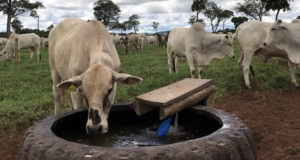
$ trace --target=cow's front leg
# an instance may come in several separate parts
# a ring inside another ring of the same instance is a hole
[[[178,74],[179,70],[178,69],[179,61],[179,57],[177,55],[175,58],[175,65],[174,63],[175,67],[175,73]]]
[[[77,109],[82,108],[83,100],[83,96],[80,90],[80,88],[77,88],[75,92],[71,92],[71,97],[74,109],[76,110]]]
[[[291,79],[293,84],[297,87],[299,87],[299,85],[296,80],[295,71],[296,73],[296,65],[289,60],[288,59],[288,63],[290,72]]]
[[[189,66],[192,79],[193,78],[195,78],[195,67],[194,60],[192,56],[193,53],[186,53],[187,59]]]
[[[30,62],[32,60],[34,53],[35,52],[31,49],[27,50],[30,52]]]
[[[201,79],[202,70],[202,66],[201,65],[197,65],[198,75],[198,79]]]
[[[59,111],[60,103],[60,101],[62,92],[61,88],[57,88],[56,86],[61,80],[60,76],[58,75],[56,71],[52,70],[51,71],[51,75],[53,83],[52,89],[53,89],[54,106],[54,108],[55,106],[54,111],[56,115]]]

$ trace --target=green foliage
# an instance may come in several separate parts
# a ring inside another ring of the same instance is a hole
[[[41,37],[47,38],[49,33],[49,31],[47,31],[35,29],[23,28],[25,29],[22,29],[20,33],[22,34],[29,33],[34,33],[40,36]]]
[[[16,33],[20,33],[22,29],[23,26],[21,22],[18,18],[15,18],[12,22],[12,24],[11,22],[12,27]]]
[[[192,22],[195,22],[199,20],[199,14],[205,10],[207,2],[207,0],[193,0],[193,5],[192,3],[191,10],[194,12],[196,12],[196,17],[194,17],[194,21]],[[191,22],[190,24],[192,24]]]
[[[47,27],[47,31],[50,32],[53,27],[54,29],[54,24],[51,24],[51,25]]]
[[[289,1],[292,1],[290,0],[275,0],[277,1],[271,0],[264,0],[266,3],[266,10],[268,11],[270,10],[277,11],[275,19],[276,21],[278,18],[278,16],[281,9],[284,12],[288,10],[290,10],[290,6]]]
[[[106,27],[110,26],[114,26],[114,24],[118,23],[118,18],[119,20],[121,10],[120,9],[113,1],[109,0],[98,0],[98,1],[94,3],[94,16],[95,16],[97,20],[101,21]]]
[[[246,17],[233,17],[231,20],[232,23],[234,23],[235,27],[236,30],[238,26],[246,21],[248,21],[248,18]]]
[[[42,3],[38,2],[32,2],[32,3],[28,0],[10,0],[12,1],[4,0],[0,0],[0,12],[2,12],[7,15],[7,23],[8,21],[7,28],[7,36],[10,32],[11,19],[12,17],[16,18],[20,15],[30,12],[30,13],[35,12],[36,12],[36,9],[43,8],[45,8]]]
[[[243,13],[247,16],[251,17],[257,20],[257,19],[261,21],[262,21],[262,16],[267,15],[269,15],[267,9],[266,11],[266,6],[267,4],[265,0],[244,0],[245,2],[243,4],[239,2],[237,3],[237,7],[235,8],[237,12],[239,12]]]
[[[204,14],[210,21],[212,29],[212,32],[216,32],[218,28],[219,24],[222,20],[223,17],[221,16],[223,11],[222,10],[222,9],[218,7],[216,3],[212,2],[208,2],[206,5],[205,9]],[[213,21],[215,21],[216,18],[216,21],[214,25]]]
[[[198,22],[200,22],[204,27],[206,25],[203,19],[197,19],[195,16],[191,16],[188,23],[192,25],[193,23]]]
[[[152,22],[152,26],[155,30],[157,34],[157,29],[159,25],[159,22],[154,22],[156,21]]]
[[[223,29],[224,31],[224,26],[226,21],[231,18],[234,14],[232,11],[228,10],[224,10],[220,13],[219,17],[223,20]]]
[[[0,128],[8,127],[12,127],[22,122],[27,122],[31,123],[51,114],[54,112],[54,107],[52,95],[52,82],[48,62],[48,55],[47,50],[42,50],[42,60],[39,64],[35,55],[32,61],[29,61],[29,53],[26,51],[21,51],[21,60],[18,71],[14,71],[14,65],[11,59],[0,63]],[[145,46],[143,51],[138,53],[134,53],[125,54],[125,48],[117,48],[121,63],[120,72],[134,75],[144,78],[141,83],[134,85],[126,85],[118,84],[116,98],[116,103],[123,102],[131,102],[135,101],[135,97],[148,91],[159,88],[186,78],[190,78],[189,67],[187,61],[179,63],[179,74],[169,74],[167,61],[166,48],[159,48],[159,55],[156,55],[156,48]],[[243,92],[247,92],[244,82],[243,75],[237,62],[240,55],[240,50],[234,42],[234,50],[236,57],[235,59],[226,58],[222,60],[213,60],[210,65],[203,68],[202,78],[213,79],[217,89],[216,98],[221,99],[232,94]],[[264,63],[254,56],[252,64],[256,77],[250,77],[252,87],[261,90],[275,90],[273,89],[288,90],[295,89],[294,85],[291,83],[290,72],[279,64],[283,60],[278,58],[272,59],[267,63]],[[300,72],[297,70],[297,80],[300,81]],[[69,107],[62,107],[62,111],[66,111]]]
[[[133,27],[135,34],[138,30],[138,28],[137,28],[140,23],[139,20],[140,18],[141,17],[136,14],[134,14],[130,16],[127,22],[128,28],[128,29],[132,29]]]

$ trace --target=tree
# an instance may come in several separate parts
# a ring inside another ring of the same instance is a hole
[[[128,22],[127,20],[128,26],[127,30],[128,29],[132,29],[133,27],[135,34],[138,30],[137,26],[141,23],[139,21],[140,17],[136,14],[132,14],[134,15],[130,16]]]
[[[54,24],[51,24],[51,25],[47,27],[47,31],[50,32],[53,27],[54,29]]]
[[[152,22],[152,26],[155,30],[157,34],[157,29],[159,25],[159,22]]]
[[[222,11],[220,16],[222,17],[223,21],[223,29],[224,31],[224,26],[226,21],[231,18],[234,14],[232,11],[228,10],[223,10],[225,11]]]
[[[22,23],[21,22],[18,18],[14,18],[14,19],[11,23],[12,28],[13,28],[16,33],[21,33],[21,31],[23,27]]]
[[[191,16],[188,23],[192,25],[193,23],[198,22],[202,23],[203,27],[204,26],[206,25],[203,19],[199,19],[197,20],[195,16]]]
[[[207,2],[207,0],[193,0],[193,5],[192,3],[191,10],[194,12],[196,12],[196,17],[193,19],[195,19],[194,23],[195,22],[197,21],[198,23],[199,18],[199,14],[205,10]]]
[[[231,20],[232,23],[234,23],[235,27],[236,30],[238,26],[246,21],[248,21],[248,18],[246,17],[233,17]]]
[[[42,3],[38,2],[30,3],[29,0],[0,0],[0,12],[3,12],[3,14],[7,15],[7,36],[8,38],[10,33],[11,27],[10,29],[11,23],[11,19],[14,18],[18,17],[18,16],[23,14],[26,13],[35,11],[37,9],[41,8],[45,8]]]
[[[275,20],[279,19],[278,18],[278,16],[281,9],[284,12],[290,10],[290,6],[289,1],[292,1],[290,0],[264,0],[266,3],[266,10],[268,11],[270,10],[277,11],[276,14]]]
[[[39,31],[39,16],[36,11],[32,11],[30,14],[30,16],[35,17],[33,18],[37,18],[38,22],[37,24],[37,28]]]
[[[299,16],[295,19],[300,19],[300,16]]]
[[[210,19],[211,26],[212,28],[212,32],[216,32],[220,22],[222,19],[221,15],[222,11],[222,9],[221,9],[213,2],[208,2],[206,5],[205,12],[204,10],[204,15],[209,19]],[[212,22],[216,21],[215,22],[215,23]]]
[[[243,0],[246,2],[242,4],[243,3],[238,2],[237,5],[239,5],[235,8],[237,12],[241,12],[245,14],[245,15],[253,18],[257,20],[258,18],[261,22],[262,20],[262,16],[267,15],[269,15],[267,10],[266,9],[266,4],[267,6],[266,0]]]
[[[120,12],[121,12],[120,8],[110,0],[98,0],[98,1],[94,3],[94,9],[93,7],[94,12],[94,16],[95,16],[97,20],[101,21],[105,26],[106,27],[111,26],[115,23],[117,23],[120,16]]]

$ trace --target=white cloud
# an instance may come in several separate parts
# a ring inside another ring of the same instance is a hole
[[[191,7],[193,0],[112,0],[121,8],[121,14],[120,21],[122,22],[126,20],[133,14],[137,14],[141,17],[140,21],[141,23],[139,27],[140,32],[155,32],[151,25],[153,21],[159,22],[160,24],[158,28],[159,31],[169,30],[177,26],[189,26],[188,21],[191,15],[196,15],[191,11]],[[40,29],[45,29],[52,24],[58,24],[62,20],[69,17],[78,17],[86,20],[91,19],[89,20],[95,19],[93,13],[93,4],[98,0],[37,0],[43,3],[46,8],[37,10],[40,17]],[[300,15],[300,2],[295,0],[291,2],[291,11],[283,12],[279,13],[279,18],[288,22]],[[19,17],[22,23],[25,28],[37,28],[37,19],[26,14]],[[237,2],[242,2],[245,0],[212,0],[215,2],[223,9],[233,10]],[[6,15],[0,15],[0,32],[6,31]],[[273,22],[275,17],[275,12],[270,12],[270,16],[264,16],[262,21]],[[209,32],[211,29],[209,20],[200,13],[200,18],[204,19],[206,24],[206,28]],[[233,29],[233,25],[230,20],[227,20],[225,26]],[[235,16],[242,16],[242,13],[235,13]],[[35,0],[30,0],[31,2],[35,2]]]

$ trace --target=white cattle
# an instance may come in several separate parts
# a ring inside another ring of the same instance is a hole
[[[188,61],[192,78],[196,77],[195,76],[195,64],[198,70],[198,78],[201,78],[201,73],[202,67],[208,65],[213,58],[221,59],[227,56],[233,59],[234,55],[233,50],[233,46],[232,42],[227,35],[221,35],[210,33],[205,31],[201,23],[198,22],[193,24],[190,28],[176,28],[172,29],[169,35],[167,46],[168,61],[169,67],[169,72],[172,73],[172,69],[174,66],[173,61],[174,63],[174,55],[175,57],[175,72],[178,73],[178,61],[180,57],[186,57]]]
[[[45,38],[41,37],[40,40],[40,45],[42,49],[46,49],[44,48],[48,47],[48,38]]]
[[[153,36],[147,36],[146,39],[147,45],[150,45],[155,46],[156,44],[156,38]]]
[[[69,18],[62,21],[51,30],[49,37],[49,63],[53,85],[53,92],[55,108],[55,113],[57,113],[59,109],[60,100],[62,89],[72,88],[76,88],[75,92],[71,92],[70,106],[76,109],[82,107],[83,96],[85,97],[88,108],[88,119],[86,125],[87,134],[104,133],[108,132],[108,125],[107,120],[110,109],[110,105],[114,102],[116,87],[116,82],[120,82],[124,84],[133,84],[141,81],[142,79],[128,74],[118,73],[120,65],[119,57],[108,32],[103,24],[95,20],[87,22],[77,18]]]
[[[35,50],[37,53],[38,61],[42,60],[41,59],[40,50],[40,37],[34,33],[22,34],[11,33],[9,38],[3,50],[0,54],[2,56],[8,57],[12,57],[14,56],[15,46],[15,38],[18,38],[18,50],[23,49],[28,49],[31,55],[30,57],[30,61],[32,58]]]
[[[243,72],[245,84],[248,88],[251,88],[249,78],[249,71],[251,64],[252,58],[254,54],[261,58],[264,62],[267,62],[267,60],[273,57],[276,57],[287,58],[287,57],[286,53],[282,50],[278,48],[274,47],[264,47],[263,44],[268,32],[270,29],[272,25],[272,23],[268,23],[254,20],[253,21],[249,21],[245,22],[238,27],[236,31],[236,36],[237,42],[239,45],[241,49],[241,56],[238,62]],[[291,77],[295,77],[292,71],[291,73]]]
[[[3,47],[5,46],[8,40],[7,38],[0,38],[0,46]]]
[[[290,71],[291,71],[291,78],[293,83],[297,86],[299,86],[299,85],[296,80],[295,74],[297,65],[300,65],[300,23],[298,22],[286,23],[281,20],[277,20],[276,22],[272,24],[271,28],[268,31],[267,37],[266,37],[264,45],[267,46],[274,46],[283,50],[287,53],[288,62]]]
[[[143,50],[143,46],[145,37],[145,34],[137,34],[139,44],[139,48],[142,50]]]
[[[115,46],[120,45],[118,46],[122,46],[122,39],[120,38],[123,38],[119,35],[117,34],[113,36],[112,39]]]

